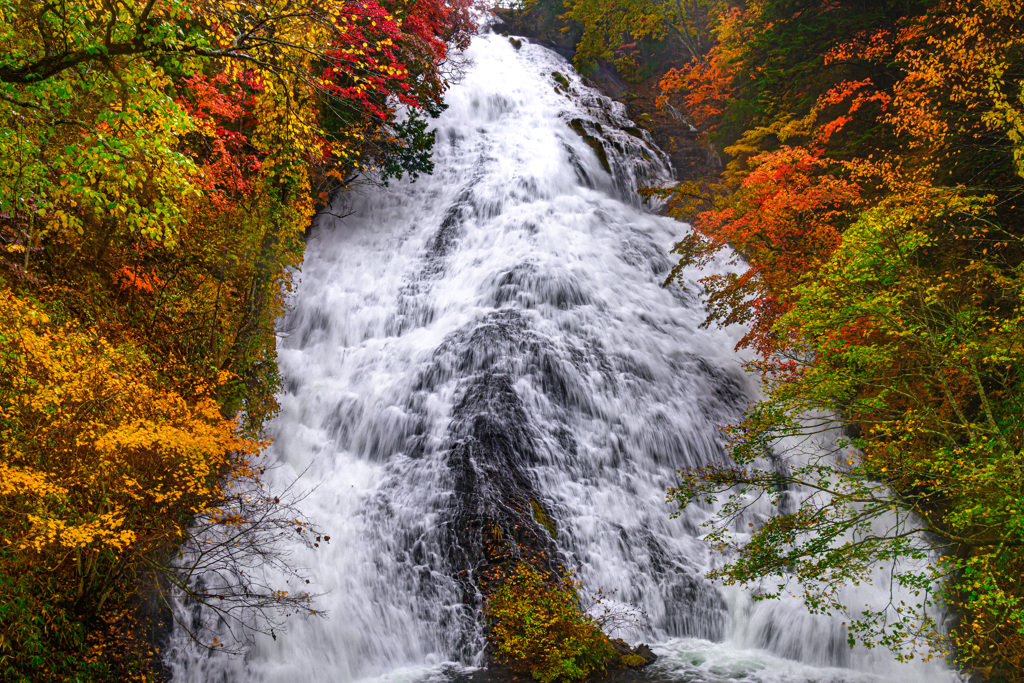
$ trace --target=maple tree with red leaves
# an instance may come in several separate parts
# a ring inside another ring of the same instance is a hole
[[[304,597],[245,583],[216,595],[197,589],[187,566],[167,567],[193,524],[212,539],[237,538],[243,529],[263,560],[293,572],[274,550],[278,534],[296,532],[297,512],[265,487],[257,461],[264,423],[277,411],[276,319],[280,315],[315,207],[360,175],[375,180],[429,171],[432,139],[425,120],[442,109],[442,96],[475,27],[468,3],[461,0],[291,2],[181,0],[67,3],[60,6],[0,0],[0,107],[5,110],[0,138],[0,406],[0,678],[7,680],[147,680],[157,675],[150,665],[158,657],[132,618],[143,586],[168,587],[210,604],[226,619],[246,610],[280,629],[279,610],[315,612]],[[209,561],[239,562],[230,544],[218,543]],[[245,482],[245,495],[222,488],[223,481]]]
[[[701,279],[712,323],[748,325],[740,344],[757,352],[749,368],[761,374],[765,395],[730,432],[732,465],[685,471],[672,495],[683,505],[715,495],[726,501],[708,538],[737,554],[713,575],[730,582],[758,582],[767,574],[798,582],[811,610],[845,615],[851,640],[888,646],[901,658],[940,656],[997,680],[1018,681],[1024,666],[1024,597],[1017,577],[1024,568],[1019,468],[1014,465],[1024,447],[1020,345],[1024,307],[1024,240],[1020,199],[1024,191],[1024,28],[1021,2],[949,1],[875,5],[868,14],[848,3],[768,2],[722,13],[716,44],[706,56],[662,78],[662,102],[676,102],[730,157],[721,183],[651,191],[667,198],[670,212],[693,226],[675,248],[682,260],[670,278],[731,251],[734,271]],[[874,611],[845,603],[833,587],[864,578],[866,570],[897,559],[919,563],[892,578],[922,602]],[[821,492],[755,530],[749,542],[737,543],[727,534],[732,519],[756,494],[775,499],[786,485]],[[811,456],[783,445],[831,432],[835,448]],[[933,622],[924,609],[937,596],[959,620],[950,633]],[[768,452],[776,466],[763,471],[755,465]],[[880,534],[872,524],[903,530]]]

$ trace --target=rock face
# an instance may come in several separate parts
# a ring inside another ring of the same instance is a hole
[[[443,527],[449,530],[449,566],[463,569],[459,572],[464,604],[481,608],[513,568],[522,561],[554,581],[560,580],[565,562],[554,543],[559,527],[524,472],[538,460],[534,431],[509,375],[492,362],[521,337],[523,325],[514,309],[504,309],[483,325],[473,326],[463,332],[479,344],[465,344],[469,339],[452,339],[450,346],[467,349],[466,357],[451,359],[463,369],[478,369],[464,384],[462,397],[454,409],[448,435],[448,468],[454,479],[454,497]],[[619,639],[610,641],[620,656],[619,666],[638,670],[656,658],[645,644],[634,648]],[[493,646],[489,644],[487,651],[491,671],[483,675],[486,679],[516,680],[513,673],[493,660]],[[490,349],[495,358],[480,357],[471,350]],[[431,371],[424,373],[424,382],[430,382]]]
[[[610,63],[600,61],[595,67],[581,74],[594,86],[626,105],[629,117],[651,133],[656,143],[670,158],[677,180],[682,181],[709,180],[717,176],[723,166],[714,147],[692,127],[678,110],[671,106],[657,107],[658,81],[671,65],[654,65],[654,75],[640,82],[631,82],[623,78]],[[539,0],[526,9],[495,9],[502,23],[499,28],[503,33],[526,37],[557,52],[571,62],[582,32],[578,27],[560,18],[565,9],[560,0]]]
[[[536,461],[537,456],[528,420],[508,374],[484,371],[472,379],[455,411],[450,431],[451,445],[448,454],[449,469],[455,479],[455,497],[448,528],[452,530],[452,566],[464,568],[464,601],[472,605],[478,590],[485,599],[493,589],[501,569],[523,560],[546,575],[555,575],[557,554],[553,538],[557,528],[524,473],[526,466]]]
[[[568,27],[560,17],[566,10],[561,0],[541,0],[543,1],[531,3],[527,9],[505,8],[498,8],[494,10],[503,23],[499,28],[503,32],[527,37],[549,48],[571,61],[575,53],[576,46],[583,32],[577,27]]]

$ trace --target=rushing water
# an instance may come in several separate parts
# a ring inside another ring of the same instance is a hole
[[[528,496],[543,504],[557,529],[549,543],[586,585],[640,611],[616,636],[652,643],[662,658],[651,669],[671,681],[953,681],[940,666],[899,666],[882,651],[849,650],[841,620],[807,615],[796,600],[754,604],[745,594],[712,585],[702,577],[710,556],[698,533],[705,512],[697,508],[674,520],[664,495],[676,469],[722,458],[717,425],[734,417],[757,392],[733,350],[738,331],[699,328],[705,313],[689,288],[660,287],[671,262],[666,251],[685,227],[642,208],[634,189],[670,177],[663,155],[624,118],[623,108],[584,86],[560,57],[528,42],[517,52],[507,39],[491,34],[478,37],[468,52],[473,67],[447,97],[449,108],[438,122],[434,175],[358,193],[351,215],[341,218],[341,207],[320,217],[309,243],[293,311],[283,323],[279,354],[284,385],[272,452],[282,481],[301,472],[312,491],[302,507],[333,539],[315,552],[296,546],[294,560],[311,568],[328,618],[294,618],[286,634],[259,639],[244,659],[198,653],[177,633],[167,656],[177,681],[327,681],[444,679],[453,669],[481,664],[483,645],[480,610],[459,576],[472,569],[473,555],[460,531],[466,509],[485,510],[501,519],[502,499]],[[604,143],[610,174],[579,131]],[[568,91],[551,75],[557,70],[571,82]],[[865,594],[864,603],[887,597]]]

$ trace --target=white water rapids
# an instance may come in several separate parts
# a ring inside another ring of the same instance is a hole
[[[653,645],[660,658],[643,676],[666,681],[952,681],[955,677],[939,665],[898,665],[885,651],[848,648],[840,618],[810,617],[796,600],[755,603],[739,590],[716,587],[701,577],[710,560],[698,528],[707,512],[695,509],[674,520],[664,496],[677,468],[722,458],[717,425],[734,418],[757,391],[733,349],[738,332],[699,328],[705,312],[690,289],[660,287],[671,263],[667,250],[686,227],[641,208],[634,187],[668,179],[664,156],[625,119],[623,107],[585,87],[560,56],[533,44],[516,51],[506,38],[480,35],[467,52],[473,66],[446,98],[450,108],[438,119],[434,175],[363,191],[349,216],[323,214],[312,233],[292,311],[281,326],[282,411],[271,426],[281,482],[304,471],[302,485],[315,488],[301,506],[333,539],[314,552],[296,545],[293,560],[311,570],[327,619],[295,617],[276,640],[260,637],[246,657],[232,658],[196,651],[177,633],[166,656],[177,681],[346,682],[361,680],[443,680],[482,662],[482,618],[457,578],[469,561],[458,543],[458,507],[490,505],[495,491],[518,487],[543,504],[557,528],[553,543],[583,583],[641,611],[635,623],[613,635]],[[574,120],[606,147],[612,176],[570,123]],[[499,443],[500,458],[483,463],[483,443]],[[863,603],[885,600],[879,589],[864,587]],[[569,93],[551,76],[556,70],[570,80]]]

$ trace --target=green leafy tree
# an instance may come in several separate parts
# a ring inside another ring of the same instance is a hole
[[[765,392],[743,421],[729,429],[731,464],[684,472],[672,495],[681,505],[723,497],[723,508],[709,523],[711,537],[732,559],[714,574],[730,582],[757,583],[766,575],[778,581],[759,595],[769,599],[795,587],[813,611],[846,614],[852,640],[890,647],[902,656],[945,654],[998,680],[1019,680],[1024,663],[1020,576],[1021,554],[1021,326],[1024,249],[1020,227],[1022,54],[1021,3],[951,0],[917,8],[911,16],[893,22],[890,9],[827,29],[842,18],[841,7],[773,4],[725,18],[712,68],[674,75],[665,85],[704,107],[719,135],[732,138],[730,165],[714,197],[703,197],[690,186],[666,190],[671,210],[684,219],[699,199],[712,205],[693,220],[693,231],[677,247],[683,265],[706,262],[728,245],[737,249],[736,274],[705,278],[713,322],[746,322],[750,332],[742,341],[759,353],[749,368],[761,375]],[[841,587],[867,580],[879,566],[895,567],[907,602],[863,609],[845,602]],[[785,504],[761,527],[737,536],[735,525],[754,496]],[[929,619],[928,604],[940,604],[957,618],[952,633],[944,633]],[[790,52],[776,41],[799,33]],[[843,433],[834,443],[821,435]]]
[[[575,65],[582,70],[593,68],[600,59],[614,64],[627,76],[635,74],[644,61],[639,43],[666,43],[669,50],[679,51],[675,60],[686,61],[704,56],[711,47],[711,30],[723,4],[717,0],[665,0],[661,2],[646,0],[573,0],[566,4],[567,10],[564,16],[580,25],[583,31],[576,48]]]

